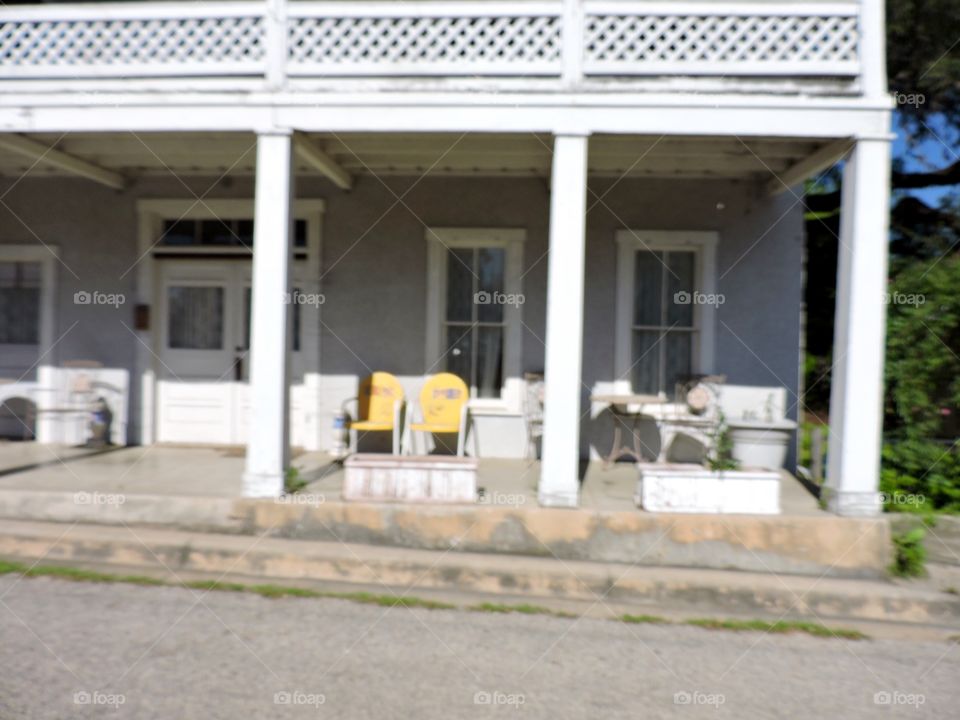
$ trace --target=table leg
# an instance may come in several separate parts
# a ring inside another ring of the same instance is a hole
[[[636,462],[640,462],[643,456],[642,454],[641,443],[638,430],[638,426],[641,418],[638,414],[633,417],[632,429],[633,437],[633,451],[632,453]]]
[[[621,443],[621,432],[618,419],[615,416],[614,421],[614,438],[610,453],[604,460],[603,465],[603,469],[606,469],[618,459]]]

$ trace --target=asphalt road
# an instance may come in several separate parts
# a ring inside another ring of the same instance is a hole
[[[844,718],[957,718],[960,699],[960,645],[898,641],[860,641],[708,631],[690,627],[635,625],[599,620],[385,608],[335,600],[262,598],[254,595],[121,585],[104,585],[0,576],[0,718],[205,718],[384,718],[451,719],[495,716],[517,718]]]

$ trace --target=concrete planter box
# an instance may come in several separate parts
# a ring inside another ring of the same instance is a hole
[[[761,514],[780,514],[780,477],[778,472],[755,469],[714,472],[700,465],[686,464],[659,464],[641,463],[635,500],[638,506],[650,512],[690,513]]]
[[[400,456],[377,454],[358,454],[350,457],[344,462],[345,472],[343,499],[349,500],[413,502],[434,503],[477,503],[476,475],[477,471],[477,460],[473,458],[442,456]]]

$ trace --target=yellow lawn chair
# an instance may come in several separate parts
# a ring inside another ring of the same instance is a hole
[[[359,396],[345,402],[343,406],[355,400],[357,404],[356,420],[349,423],[350,439],[355,452],[357,448],[357,432],[392,432],[392,441],[393,453],[399,455],[401,447],[401,436],[403,428],[403,414],[405,407],[404,391],[396,377],[386,372],[375,372],[360,383]]]
[[[469,390],[464,382],[456,375],[449,373],[440,373],[429,378],[425,383],[420,393],[420,411],[422,421],[409,426],[410,431],[417,432],[443,434],[458,433],[457,456],[464,455],[469,416],[468,412]]]

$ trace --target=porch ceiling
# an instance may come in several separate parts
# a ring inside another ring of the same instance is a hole
[[[308,138],[351,175],[418,175],[428,172],[432,175],[524,176],[549,177],[552,145],[549,135],[519,134],[485,135],[421,134],[312,134]],[[816,153],[824,144],[818,141],[776,138],[689,137],[595,136],[590,141],[589,173],[596,177],[731,178],[764,181]],[[252,175],[255,167],[255,136],[247,134],[202,134],[198,133],[126,134],[73,133],[63,136],[52,134],[30,135],[33,140],[84,161],[131,178],[146,175]],[[0,177],[19,177],[28,171],[31,177],[70,175],[64,168],[0,146]],[[298,154],[297,173],[308,176],[322,173]]]

